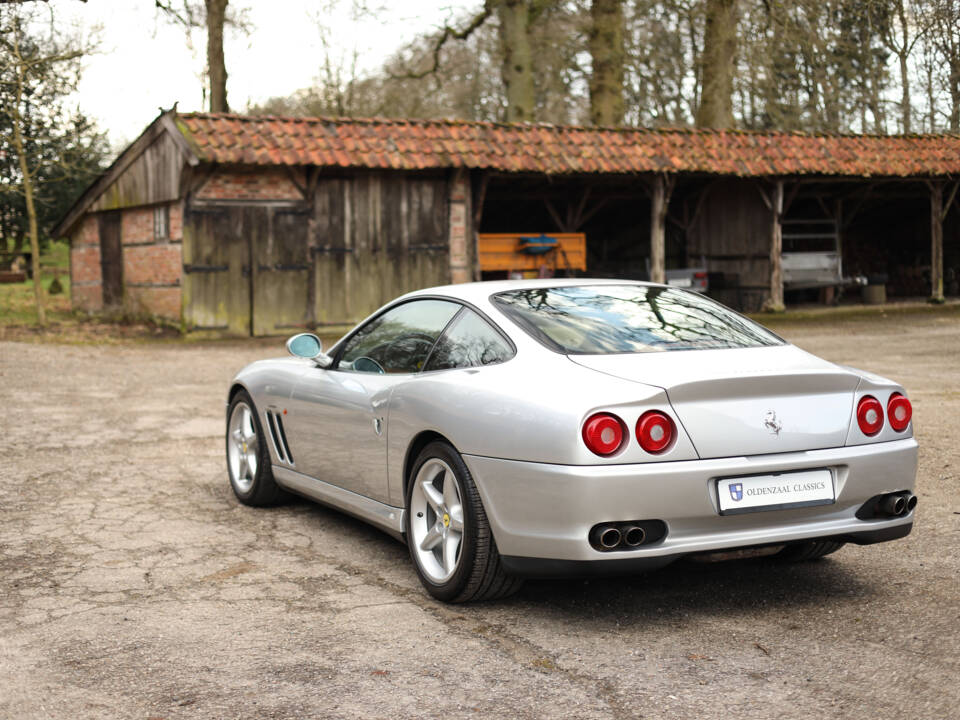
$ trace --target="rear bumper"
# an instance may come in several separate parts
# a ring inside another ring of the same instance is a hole
[[[508,569],[520,574],[584,574],[587,566],[597,566],[588,572],[627,572],[658,567],[687,554],[825,538],[865,543],[892,540],[910,533],[914,514],[889,519],[861,520],[855,517],[856,510],[873,495],[913,489],[917,464],[917,442],[909,439],[852,447],[758,456],[635,465],[571,466],[514,461],[468,455],[464,456],[481,496],[497,545]],[[715,481],[721,477],[781,472],[828,467],[833,474],[837,502],[830,505],[720,516]],[[597,523],[657,519],[667,524],[667,535],[657,543],[623,551],[601,552],[589,545],[588,532]]]

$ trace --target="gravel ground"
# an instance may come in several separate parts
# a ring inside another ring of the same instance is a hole
[[[248,361],[282,352],[280,341],[239,344],[143,343],[112,346],[0,343],[0,400],[5,408],[0,446],[0,718],[322,718],[491,717],[528,718],[956,718],[960,704],[960,498],[957,491],[960,463],[960,314],[949,312],[896,317],[824,318],[779,326],[778,331],[807,350],[899,379],[911,393],[921,450],[918,521],[912,536],[896,543],[844,549],[823,561],[783,567],[755,560],[708,564],[685,562],[646,576],[598,581],[537,581],[506,601],[473,606],[443,606],[421,592],[403,545],[356,521],[305,501],[265,511],[239,506],[228,487],[222,454],[223,396],[231,375]]]

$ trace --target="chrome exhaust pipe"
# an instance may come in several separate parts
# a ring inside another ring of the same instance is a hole
[[[642,544],[645,538],[645,531],[642,527],[636,526],[626,526],[622,532],[623,540],[626,545],[632,547],[636,547]]]
[[[911,493],[907,493],[905,497],[905,509],[904,514],[908,514],[913,511],[916,507],[918,502],[918,498]]]
[[[620,531],[617,527],[609,526],[602,529],[599,534],[599,544],[605,549],[609,550],[614,548],[621,543],[622,536]]]
[[[907,501],[903,495],[897,494],[883,496],[878,506],[881,513],[890,516],[899,516],[905,512],[907,505]]]

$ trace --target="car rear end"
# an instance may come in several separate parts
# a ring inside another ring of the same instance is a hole
[[[888,380],[823,361],[770,335],[697,349],[690,333],[679,332],[685,352],[580,352],[572,345],[564,348],[581,386],[591,371],[608,386],[611,378],[622,380],[620,397],[583,408],[575,452],[558,452],[556,463],[464,455],[482,497],[500,551],[511,571],[526,575],[583,574],[630,571],[659,566],[686,555],[826,540],[867,544],[900,538],[910,532],[916,500],[913,491],[918,449],[912,433],[911,408],[903,388]],[[658,321],[678,320],[671,313],[713,312],[709,299],[669,310],[671,296],[656,294]],[[546,335],[539,340],[565,342],[574,336],[545,323],[534,329]],[[740,322],[721,313],[708,322]],[[640,303],[626,291],[618,300]],[[703,337],[724,335],[713,327]],[[596,350],[587,339],[580,346]]]

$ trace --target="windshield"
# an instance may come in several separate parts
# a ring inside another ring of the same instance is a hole
[[[768,330],[702,295],[671,288],[636,285],[598,285],[527,289],[497,293],[492,300],[526,332],[553,350],[565,354],[607,354],[726,348],[741,348],[780,345],[784,342]]]

